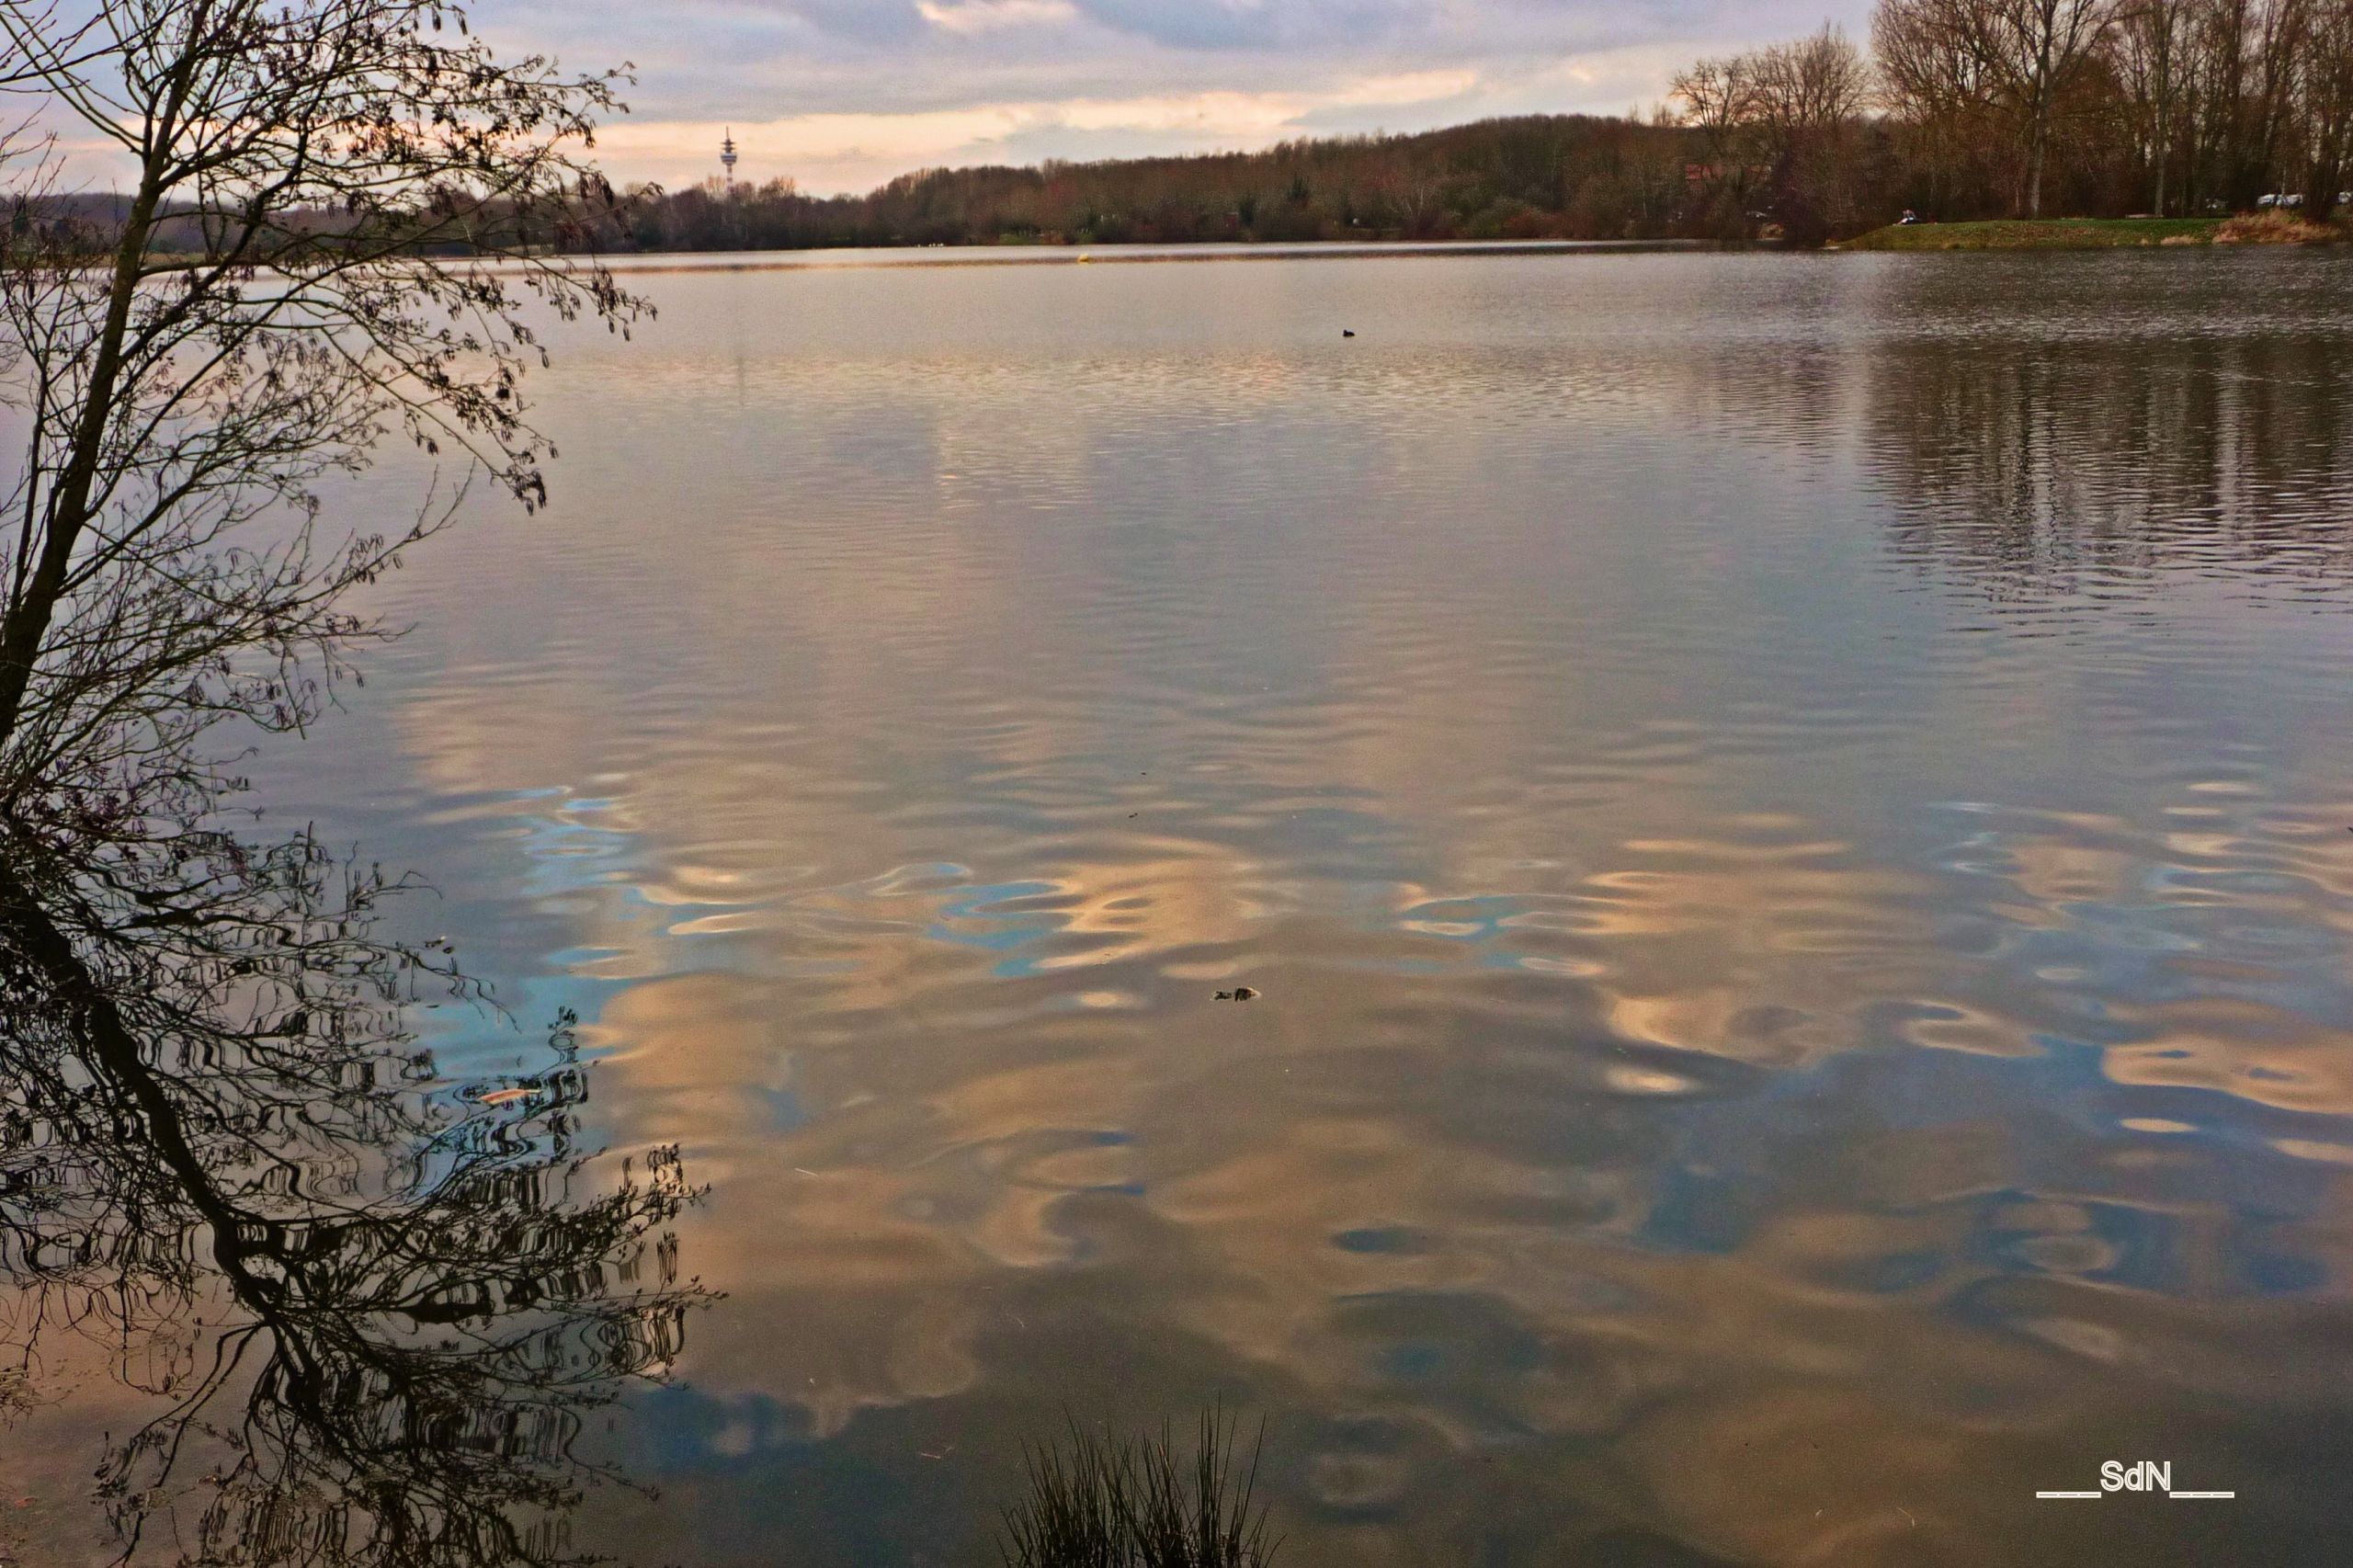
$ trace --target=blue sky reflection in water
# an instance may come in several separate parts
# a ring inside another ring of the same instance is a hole
[[[635,1398],[597,1439],[665,1499],[599,1488],[575,1518],[578,1541],[638,1561],[721,1564],[983,1561],[1020,1449],[1072,1412],[1140,1426],[1216,1397],[1268,1418],[1267,1478],[1291,1563],[2327,1562],[2344,1555],[2341,1474],[2353,1453],[2353,266],[2334,256],[1558,256],[648,273],[663,317],[635,346],[572,345],[539,392],[563,455],[552,513],[482,519],[387,585],[385,608],[418,624],[321,736],[256,769],[269,808],[441,885],[405,917],[449,935],[522,1022],[435,1015],[459,1082],[526,1067],[558,1007],[579,1010],[597,1131],[618,1153],[673,1143],[710,1197],[681,1226],[684,1267],[728,1296],[692,1320],[676,1385]],[[2233,1503],[2036,1503],[2115,1458],[2172,1460],[2177,1486],[2236,1489]],[[17,1429],[75,1474],[122,1398],[83,1389]],[[391,466],[346,504],[399,511],[416,476]]]

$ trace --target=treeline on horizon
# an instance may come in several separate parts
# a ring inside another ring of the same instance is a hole
[[[618,191],[596,176],[521,207],[483,192],[436,188],[417,210],[432,247],[630,253],[948,244],[1698,238],[1822,244],[1882,226],[1908,210],[1932,222],[2014,217],[2220,216],[2278,205],[2318,224],[2338,214],[2353,161],[2353,0],[1879,0],[1867,51],[1833,27],[1785,44],[1695,62],[1677,76],[1667,100],[1645,115],[1527,115],[1412,134],[1296,140],[1257,152],[915,171],[863,195],[812,197],[790,180]],[[127,198],[83,195],[18,204],[15,226],[119,225]],[[197,220],[166,213],[153,243],[199,251],[210,248]],[[348,217],[324,210],[284,215],[331,245]],[[454,212],[471,237],[451,240]]]
[[[1536,116],[1483,121],[1419,134],[1294,141],[1263,151],[1089,163],[921,170],[859,196],[811,197],[790,181],[637,190],[574,223],[564,243],[656,251],[949,244],[1493,239],[1781,238],[1816,244],[1883,225],[1908,210],[1936,221],[2042,216],[2216,215],[2253,209],[2269,196],[2319,222],[2337,210],[2353,132],[2353,0],[1880,0],[1867,52],[1834,28],[1786,45],[1698,62],[1678,75],[1667,102],[1644,117]]]

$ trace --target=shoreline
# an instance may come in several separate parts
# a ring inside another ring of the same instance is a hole
[[[609,254],[597,258],[608,267],[634,275],[670,272],[743,272],[887,267],[926,268],[1108,265],[1200,264],[1229,261],[1362,260],[1474,256],[1506,256],[1691,253],[1773,246],[1740,246],[1697,239],[1642,239],[1638,240],[1231,242],[1182,243],[1132,242],[1104,245],[887,246],[722,251],[643,251]]]
[[[2169,218],[2001,220],[1885,226],[1831,248],[1869,252],[1932,252],[2225,247],[2245,244],[2329,244],[2353,238],[2342,226],[2312,224],[2285,213],[2226,218]]]

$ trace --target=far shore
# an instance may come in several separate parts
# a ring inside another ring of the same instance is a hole
[[[2013,220],[1890,225],[1850,240],[1839,248],[1866,251],[2071,250],[2155,246],[2201,246],[2254,244],[2335,244],[2353,238],[2342,224],[2313,224],[2284,212],[2227,218],[2165,218]]]

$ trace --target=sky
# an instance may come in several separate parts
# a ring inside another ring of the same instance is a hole
[[[633,64],[632,113],[600,135],[600,162],[618,183],[689,184],[719,172],[718,142],[731,126],[741,149],[740,179],[789,177],[816,194],[863,189],[917,168],[1251,148],[1302,135],[1420,130],[1486,117],[1529,112],[1623,112],[1658,101],[1676,68],[1701,55],[1798,35],[1836,20],[1860,41],[1867,33],[1868,0],[475,0],[476,28],[509,49],[552,51],[568,67]]]

